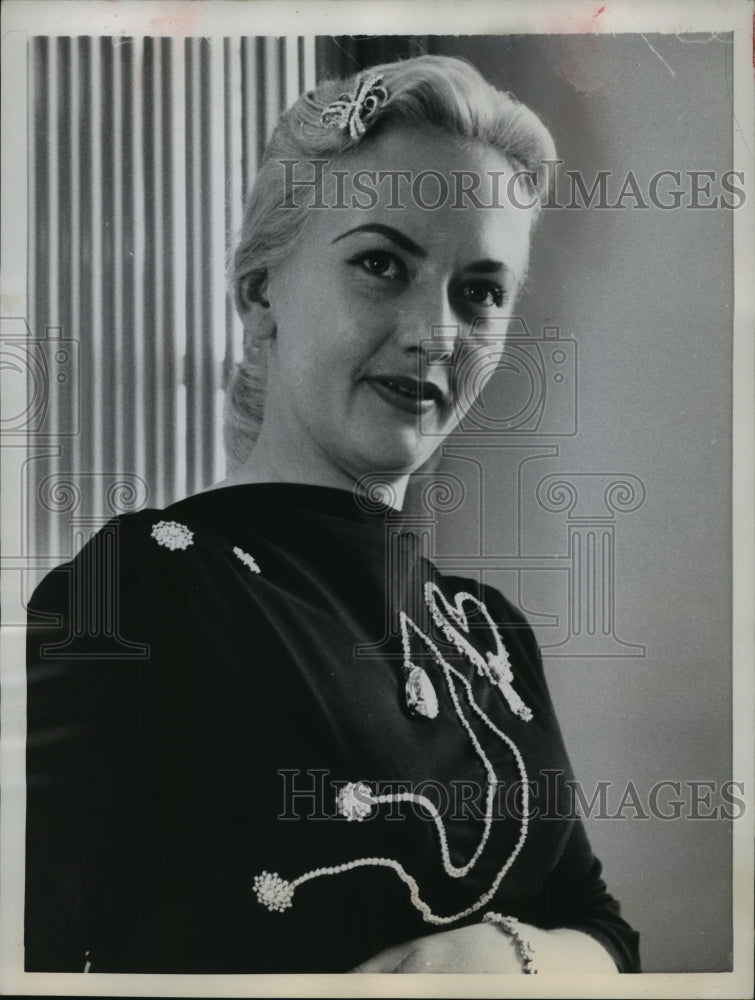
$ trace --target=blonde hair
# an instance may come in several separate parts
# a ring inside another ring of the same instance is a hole
[[[281,160],[326,159],[332,166],[358,144],[362,148],[392,123],[414,126],[435,126],[454,136],[499,150],[515,168],[530,173],[523,178],[541,205],[547,194],[547,170],[543,163],[556,157],[551,135],[535,113],[508,94],[491,86],[472,65],[460,59],[443,56],[425,56],[376,66],[346,79],[325,80],[314,90],[303,94],[282,116],[266,148],[255,183],[246,201],[240,237],[229,268],[229,282],[237,298],[243,282],[261,283],[268,269],[284,261],[295,245],[307,217],[307,205],[295,203],[281,211]],[[243,357],[231,378],[226,394],[224,439],[229,472],[247,461],[260,430],[264,411],[266,351],[260,349],[250,335],[245,335]],[[352,92],[366,74],[380,76],[389,98],[370,120],[367,134],[354,140],[348,131],[321,124],[321,113],[344,92]]]

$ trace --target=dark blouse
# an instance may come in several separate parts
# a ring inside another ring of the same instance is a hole
[[[272,483],[224,488],[192,497],[161,511],[148,509],[111,521],[71,561],[46,576],[29,603],[26,970],[198,973],[343,972],[394,943],[481,920],[490,909],[545,928],[570,927],[589,933],[609,950],[621,971],[639,971],[638,936],[621,918],[568,795],[569,766],[531,627],[495,589],[441,573],[419,551],[418,539],[389,508],[358,502],[345,490]],[[412,691],[422,690],[428,717],[408,704],[406,681],[412,665]]]

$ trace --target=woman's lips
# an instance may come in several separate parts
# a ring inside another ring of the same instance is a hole
[[[431,411],[434,406],[443,402],[443,393],[435,384],[400,375],[370,376],[366,380],[376,393],[386,401],[400,410],[417,415]]]

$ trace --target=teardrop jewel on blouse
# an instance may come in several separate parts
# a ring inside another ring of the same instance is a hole
[[[413,715],[434,719],[438,714],[438,698],[433,684],[424,669],[416,665],[412,665],[406,672],[405,689],[407,706]]]

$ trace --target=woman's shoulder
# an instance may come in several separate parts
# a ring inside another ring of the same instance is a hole
[[[239,502],[232,489],[211,488],[204,491],[188,495],[160,509],[141,510],[137,515],[128,515],[127,530],[132,533],[138,532],[149,540],[152,546],[156,545],[158,550],[195,552],[203,545],[226,535],[231,531],[231,523],[239,520]],[[250,520],[253,520],[253,513],[250,509]]]
[[[191,530],[174,516],[175,504],[164,508],[149,507],[117,514],[102,523],[80,548],[47,572],[35,587],[28,605],[31,616],[43,609],[54,608],[64,612],[73,602],[80,604],[86,593],[98,601],[116,587],[121,597],[129,593],[142,593],[149,589],[156,558],[160,552],[185,547],[193,541]]]
[[[42,639],[52,629],[74,620],[86,631],[93,629],[89,617],[110,617],[114,605],[122,606],[132,594],[143,593],[146,574],[143,570],[145,545],[142,541],[155,511],[145,509],[112,517],[100,526],[79,549],[50,570],[35,586],[27,604],[27,623],[30,633],[39,629]],[[83,625],[79,620],[83,614],[88,617]]]
[[[103,559],[115,559],[121,570],[135,571],[154,555],[179,551],[188,553],[222,525],[222,517],[216,509],[215,498],[209,492],[187,496],[162,507],[144,507],[136,511],[123,512],[113,516],[99,527],[77,553],[57,567],[53,572],[69,570],[77,564],[91,564]]]
[[[167,589],[177,594],[195,586],[197,581],[229,572],[239,559],[256,572],[256,564],[248,552],[256,553],[261,540],[265,539],[266,520],[257,516],[253,498],[230,489],[211,489],[179,499],[164,506],[149,506],[136,511],[123,512],[102,523],[81,548],[47,573],[35,588],[29,604],[30,610],[72,605],[83,592],[101,593],[115,579],[121,601],[143,604],[149,600],[160,601]]]

